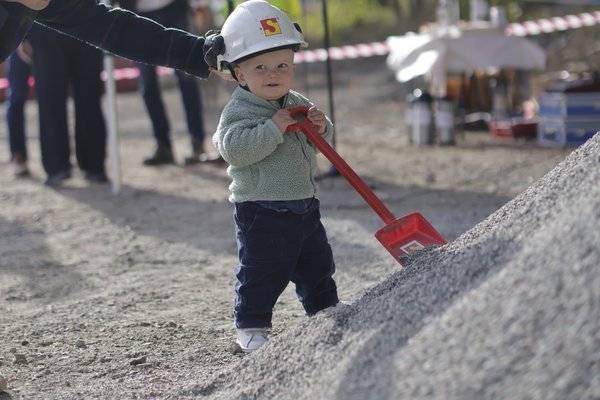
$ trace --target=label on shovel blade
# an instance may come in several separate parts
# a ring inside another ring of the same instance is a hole
[[[415,240],[414,240],[410,242],[399,248],[407,254],[414,251],[421,250],[425,248],[426,247],[419,242]]]

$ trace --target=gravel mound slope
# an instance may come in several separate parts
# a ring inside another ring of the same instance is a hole
[[[496,212],[448,245],[414,254],[405,261],[406,266],[351,305],[315,317],[297,325],[275,338],[257,353],[246,356],[210,381],[184,388],[174,396],[219,399],[397,399],[401,398],[454,399],[507,398],[516,399],[600,399],[600,215],[600,133],[575,151],[554,169]]]

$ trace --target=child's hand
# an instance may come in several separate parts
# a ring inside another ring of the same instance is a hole
[[[285,133],[288,127],[296,122],[291,116],[289,110],[285,109],[280,109],[274,114],[272,118],[273,122],[277,125],[281,132]]]
[[[316,127],[319,134],[323,134],[327,128],[327,121],[324,113],[314,106],[309,109],[307,113],[307,117]]]

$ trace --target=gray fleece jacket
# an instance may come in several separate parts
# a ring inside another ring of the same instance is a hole
[[[230,165],[226,171],[233,180],[229,187],[231,194],[229,198],[230,202],[261,201],[267,200],[274,201],[299,200],[315,196],[317,187],[314,178],[317,168],[316,156],[317,150],[307,139],[303,133],[282,133],[271,118],[279,108],[289,108],[300,105],[311,107],[312,103],[305,97],[294,91],[290,91],[285,97],[283,107],[276,101],[265,100],[242,88],[238,87],[233,93],[231,99],[223,110],[216,132],[213,137],[213,143],[221,155]],[[329,142],[333,134],[332,124],[328,119],[328,126],[323,136]]]

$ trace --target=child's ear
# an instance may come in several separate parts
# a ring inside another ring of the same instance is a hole
[[[246,84],[243,72],[240,70],[242,69],[237,66],[233,68],[238,82],[243,86],[246,86]]]

